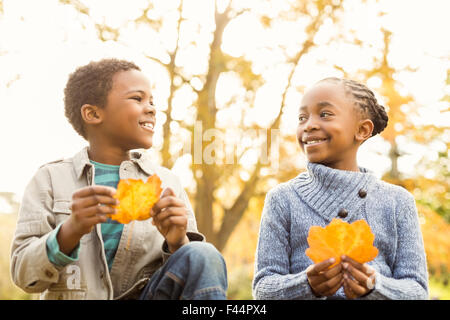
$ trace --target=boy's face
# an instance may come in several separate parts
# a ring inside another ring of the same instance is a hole
[[[127,151],[133,149],[143,148],[147,149],[151,147],[154,132],[156,111],[153,105],[150,83],[143,73],[137,70],[129,70],[116,73],[113,77],[113,85],[108,95],[106,105],[102,110],[102,121],[100,127],[100,131],[104,139],[108,141],[110,145],[113,145]]]
[[[346,94],[343,85],[326,82],[321,82],[306,92],[302,100],[301,106],[299,110],[299,119],[297,131],[297,138],[302,149],[310,162],[321,163],[330,167],[338,169],[346,168],[356,162],[356,152],[359,144],[355,141],[355,135],[358,129],[359,116],[353,104],[353,102]]]

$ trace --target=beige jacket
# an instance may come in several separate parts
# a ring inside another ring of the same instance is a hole
[[[164,262],[170,255],[163,237],[151,223],[151,219],[143,221],[134,221],[124,226],[118,249],[111,270],[108,270],[99,223],[92,232],[83,236],[80,241],[79,257],[77,261],[64,267],[55,266],[47,259],[46,242],[50,232],[71,215],[70,206],[73,192],[83,187],[94,184],[94,168],[88,158],[87,147],[71,158],[55,161],[41,167],[27,186],[20,207],[17,225],[11,249],[11,272],[14,283],[25,291],[31,293],[41,293],[40,299],[110,299],[137,298],[140,290],[144,287],[150,277]],[[178,179],[169,169],[152,164],[147,153],[133,152],[131,160],[123,162],[120,167],[120,178],[144,179],[155,173],[162,179],[162,188],[171,187],[179,198],[183,199],[189,211],[187,233],[190,240],[204,241],[204,236],[198,233],[194,214],[187,195]]]

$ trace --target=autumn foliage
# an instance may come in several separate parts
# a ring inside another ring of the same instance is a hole
[[[339,219],[333,219],[330,224],[325,227],[313,226],[309,229],[309,233],[307,239],[309,246],[305,253],[314,263],[318,263],[327,259],[334,257],[336,261],[333,266],[340,263],[340,257],[344,255],[348,256],[358,262],[363,263],[373,260],[378,255],[378,249],[373,246],[373,242],[375,237],[366,221],[362,220],[358,220],[350,224]]]
[[[159,200],[162,191],[160,178],[155,174],[148,178],[146,182],[139,179],[121,179],[117,187],[117,191],[114,197],[119,200],[119,204],[115,206],[117,213],[109,215],[110,218],[121,223],[126,224],[134,220],[145,220],[150,218],[151,209],[155,203]]]

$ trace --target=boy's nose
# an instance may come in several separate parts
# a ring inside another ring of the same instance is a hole
[[[144,107],[144,111],[147,115],[147,113],[154,115],[156,114],[156,110],[154,106],[150,104],[149,104]]]

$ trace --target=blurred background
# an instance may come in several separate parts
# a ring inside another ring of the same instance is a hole
[[[304,90],[320,79],[331,76],[346,77],[362,81],[375,91],[379,100],[389,110],[389,124],[384,132],[364,143],[359,152],[359,165],[370,169],[380,178],[406,188],[415,196],[425,244],[430,278],[430,299],[450,299],[450,195],[449,191],[450,93],[450,43],[448,39],[450,4],[449,0],[366,0],[136,0],[132,1],[82,0],[0,0],[0,299],[35,299],[12,285],[9,270],[10,245],[24,188],[41,164],[64,157],[70,157],[87,143],[75,132],[64,117],[63,92],[68,76],[78,66],[107,57],[127,59],[136,62],[151,80],[157,112],[157,124],[153,147],[149,151],[158,163],[170,168],[180,176],[195,210],[199,229],[224,255],[228,266],[230,299],[251,299],[251,285],[260,218],[265,195],[270,188],[294,177],[305,169],[305,159],[296,141],[297,112]],[[201,122],[202,130],[215,129],[215,137],[203,137],[200,151],[210,153],[215,161],[193,161],[195,122]]]

